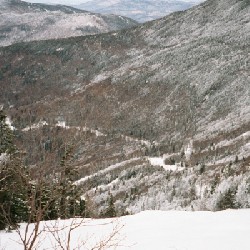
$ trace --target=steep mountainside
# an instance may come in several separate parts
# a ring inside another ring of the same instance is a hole
[[[120,211],[135,212],[146,209],[208,209],[213,210],[231,207],[247,207],[250,203],[250,23],[250,5],[248,0],[209,0],[202,4],[184,12],[174,13],[164,18],[127,30],[92,36],[20,44],[0,49],[0,74],[1,84],[0,99],[17,129],[20,144],[28,148],[27,163],[36,164],[38,159],[42,159],[43,146],[50,149],[50,158],[56,161],[58,155],[57,145],[70,141],[75,144],[75,163],[79,171],[78,182],[101,209],[105,204],[111,192],[114,197],[116,208]]]
[[[52,5],[29,3],[18,0],[1,0],[0,5],[0,46],[4,46],[19,42],[37,40],[55,39],[76,36],[80,36],[108,32],[114,30],[118,30],[135,26],[137,23],[131,19],[119,16],[111,15],[104,15],[96,14],[81,10],[72,7],[60,5]]]
[[[139,22],[144,22],[156,19],[167,15],[175,11],[179,11],[187,9],[191,7],[195,4],[194,1],[187,2],[189,1],[158,0],[119,0],[110,0],[106,1],[98,0],[94,0],[78,5],[77,8],[78,8],[100,13],[107,14],[113,14],[126,16],[138,21]]]

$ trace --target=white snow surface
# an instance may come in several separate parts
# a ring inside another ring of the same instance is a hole
[[[188,144],[186,148],[185,149],[185,155],[187,160],[190,160],[191,156],[193,152],[193,140],[191,140]]]
[[[8,154],[7,153],[4,153],[0,154],[0,164],[3,163],[7,162],[9,158]]]
[[[15,127],[13,125],[12,127],[12,122],[10,118],[8,117],[7,116],[5,122],[13,132],[14,129],[15,131]]]
[[[66,240],[67,236],[68,227],[72,222],[82,224],[72,231],[70,248],[73,249],[78,246],[82,241],[87,240],[86,245],[76,249],[90,249],[98,242],[108,236],[116,226],[120,229],[116,239],[119,241],[119,246],[107,248],[121,250],[129,249],[134,250],[230,250],[249,250],[250,240],[250,209],[244,210],[229,210],[218,212],[194,212],[172,211],[146,211],[135,215],[122,217],[117,219],[106,219],[96,220],[86,219],[82,221],[79,219],[61,220],[42,223],[40,228],[47,227],[51,229],[55,224],[57,228],[64,228],[60,233],[60,238]],[[17,232],[8,233],[0,231],[0,248],[7,250],[19,250],[23,249]],[[50,232],[42,232],[36,249],[59,249]],[[21,234],[24,234],[25,224],[21,224]]]
[[[44,121],[40,120],[42,121],[37,122],[39,123],[33,124],[30,126],[28,126],[23,129],[21,130],[25,132],[32,130],[37,129],[38,129],[44,126],[48,125],[49,124],[45,121]]]
[[[96,135],[97,137],[102,136],[106,136],[105,134],[96,129],[94,129],[84,126],[85,127],[73,126],[68,126],[65,121],[59,121],[54,125],[51,126],[60,127],[66,129],[75,129],[84,131],[89,132]],[[35,123],[22,129],[23,132],[26,132],[32,130],[38,129],[44,126],[49,126],[49,124],[45,121],[40,120],[38,123]],[[14,126],[13,128],[15,129]],[[10,124],[12,123],[8,123]],[[12,125],[8,125],[10,126]]]
[[[58,121],[56,125],[57,127],[61,127],[67,129],[69,129],[69,126],[66,126],[66,122],[64,121]]]
[[[167,171],[179,171],[183,170],[183,168],[179,166],[175,165],[166,165],[164,161],[165,161],[164,157],[149,157],[148,159],[151,165],[154,166],[161,166]]]

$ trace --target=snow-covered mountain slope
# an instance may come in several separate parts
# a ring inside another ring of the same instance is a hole
[[[81,10],[72,7],[60,5],[52,5],[29,3],[18,0],[2,0],[0,8],[0,46],[4,46],[19,42],[37,40],[55,39],[76,36],[80,36],[108,32],[113,30],[117,30],[134,26],[136,22],[128,18],[112,15],[104,15],[96,14]]]
[[[29,3],[28,1],[16,0],[0,0],[1,5],[0,8],[0,12],[1,14],[7,12],[7,13],[11,12],[22,13],[33,12],[31,13],[38,12],[38,13],[42,12],[59,11],[70,14],[77,13],[87,13],[87,11],[81,10],[78,9],[73,7],[61,5],[51,5],[39,3]]]
[[[100,0],[93,0],[79,5],[76,7],[83,9],[99,13],[108,14],[112,13],[113,14],[126,16],[138,21],[139,22],[144,22],[156,19],[167,15],[173,12],[177,11],[181,11],[189,8],[193,6],[198,2],[202,2],[202,0],[195,2],[194,1],[168,0],[110,0],[104,1]]]
[[[250,207],[250,87],[249,83],[250,71],[250,5],[248,0],[209,0],[204,3],[186,11],[172,14],[164,18],[122,31],[83,37],[18,44],[0,49],[0,99],[13,123],[17,134],[20,130],[18,143],[28,151],[26,162],[34,166],[39,159],[43,159],[41,145],[50,145],[47,159],[51,159],[55,167],[58,156],[57,146],[70,142],[75,145],[75,165],[79,173],[75,181],[82,179],[79,183],[83,194],[87,194],[96,205],[92,210],[97,217],[107,205],[107,200],[111,193],[114,198],[118,214],[133,213],[148,209],[159,209],[218,210],[230,207]],[[57,123],[66,125],[56,129]]]
[[[114,250],[124,250],[128,249],[135,250],[153,250],[151,249],[164,250],[182,249],[189,250],[240,250],[248,250],[250,242],[249,238],[250,230],[249,224],[250,218],[250,210],[228,210],[226,211],[213,213],[209,212],[183,212],[171,211],[167,212],[155,211],[146,211],[132,216],[128,216],[118,219],[92,220],[86,219],[85,220],[77,219],[42,222],[39,229],[45,231],[40,234],[36,243],[37,249],[58,249],[67,246],[67,240],[69,229],[76,227],[71,233],[70,244],[71,249],[99,249],[95,248],[102,239],[104,242],[114,234],[114,228],[118,232],[107,244],[105,249]],[[4,232],[0,232],[0,247],[6,250],[19,250],[23,249],[18,233],[14,232],[8,233]],[[22,224],[20,230],[21,235],[25,235],[25,224]],[[61,240],[61,246],[57,241],[55,236],[59,235]],[[60,231],[52,236],[55,229]],[[31,224],[30,233],[33,228]]]

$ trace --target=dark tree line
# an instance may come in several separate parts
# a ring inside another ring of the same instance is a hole
[[[14,137],[14,133],[6,123],[6,116],[2,110],[0,110],[0,185],[0,230],[7,229],[12,229],[17,227],[18,223],[22,222],[35,223],[42,220],[48,220],[60,218],[64,219],[79,216],[84,217],[86,213],[85,201],[80,198],[80,192],[77,186],[73,184],[75,170],[70,163],[72,155],[72,147],[65,147],[65,152],[62,158],[59,169],[55,174],[50,173],[44,174],[46,171],[39,172],[36,176],[32,176],[31,171],[23,163],[22,158],[22,153],[16,147],[13,141]]]

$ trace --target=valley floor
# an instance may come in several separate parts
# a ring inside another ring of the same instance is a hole
[[[194,212],[172,211],[146,211],[138,214],[115,219],[103,219],[95,220],[85,219],[83,222],[81,219],[61,220],[42,223],[41,227],[46,231],[41,234],[36,249],[66,249],[69,228],[74,229],[71,233],[71,249],[114,249],[123,250],[127,249],[140,250],[250,250],[250,209],[244,210],[229,210],[218,212]],[[0,249],[11,250],[23,249],[17,232],[9,233],[2,232],[0,234]],[[24,235],[25,224],[21,224],[20,233]],[[106,248],[101,248],[100,241],[103,245],[116,245]],[[51,233],[52,229],[59,228],[59,233]],[[57,240],[60,235],[62,248]],[[108,242],[104,241],[111,236],[111,240]]]

